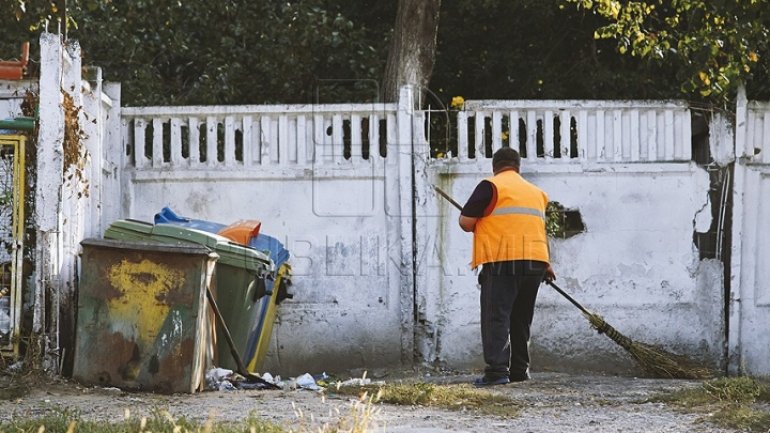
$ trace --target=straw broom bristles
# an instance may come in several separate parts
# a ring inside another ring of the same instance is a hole
[[[606,322],[600,315],[587,311],[585,314],[593,328],[606,335],[630,354],[633,358],[637,360],[643,369],[649,374],[656,377],[687,379],[704,379],[713,377],[713,372],[706,368],[697,364],[683,356],[673,354],[652,345],[636,342],[622,334]]]

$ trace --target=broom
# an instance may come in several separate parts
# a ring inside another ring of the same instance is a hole
[[[689,379],[704,379],[713,377],[713,372],[706,368],[681,355],[673,354],[655,346],[649,344],[637,342],[622,334],[609,324],[598,314],[592,312],[584,307],[568,294],[551,281],[547,281],[548,284],[580,310],[587,318],[591,326],[601,334],[604,334],[630,354],[648,374],[655,377]],[[436,192],[446,199],[457,208],[461,210],[462,206],[441,189],[434,185]]]

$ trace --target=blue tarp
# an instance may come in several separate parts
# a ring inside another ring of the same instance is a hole
[[[211,233],[217,233],[227,226],[226,225],[202,220],[198,220],[179,216],[168,207],[164,207],[161,211],[154,216],[154,224],[171,224],[199,230]]]

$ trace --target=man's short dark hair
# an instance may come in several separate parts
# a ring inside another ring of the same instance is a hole
[[[518,170],[520,167],[520,161],[521,159],[519,153],[515,150],[509,147],[502,147],[494,153],[492,162],[493,166],[493,171],[496,172],[503,168],[510,167],[514,168]]]

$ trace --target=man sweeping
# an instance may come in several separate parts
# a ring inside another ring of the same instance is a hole
[[[481,287],[481,328],[484,359],[486,363],[485,374],[473,383],[478,387],[498,385],[529,380],[529,360],[528,344],[536,297],[541,282],[556,279],[549,262],[549,251],[545,227],[545,213],[548,197],[545,192],[523,179],[519,174],[520,154],[510,147],[503,147],[493,154],[493,176],[480,182],[463,208],[459,220],[460,227],[465,231],[474,233],[472,267],[483,265],[478,277]]]

